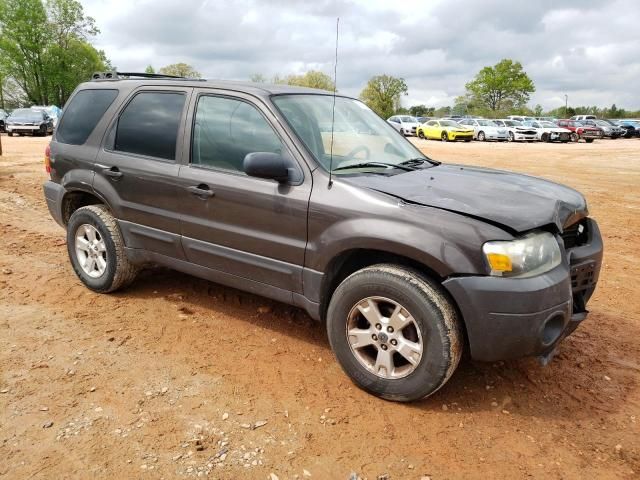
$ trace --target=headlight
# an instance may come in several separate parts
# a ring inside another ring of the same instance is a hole
[[[490,269],[490,274],[495,276],[516,277],[522,278],[534,276],[548,271],[559,265],[561,261],[561,254],[559,245],[554,236],[547,232],[535,232],[511,241],[494,241],[486,242],[482,248]]]

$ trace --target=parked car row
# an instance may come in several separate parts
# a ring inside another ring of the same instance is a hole
[[[441,118],[417,117],[406,115],[394,115],[387,120],[400,134],[407,136],[416,136],[423,139],[436,139],[444,141],[470,140],[487,141],[522,141],[531,142],[535,141],[568,143],[583,140],[588,143],[601,138],[640,137],[640,122],[635,120],[607,120],[580,116],[582,120],[574,119],[557,119],[550,117],[509,116],[504,119],[488,119],[470,116]]]

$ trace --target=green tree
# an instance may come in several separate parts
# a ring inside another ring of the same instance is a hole
[[[478,105],[493,111],[500,111],[509,103],[514,107],[520,107],[525,106],[531,94],[536,90],[533,82],[524,71],[520,62],[515,62],[509,59],[504,59],[492,67],[488,66],[483,68],[472,81],[466,84],[467,95]]]
[[[266,83],[266,78],[263,74],[259,73],[255,73],[250,75],[250,81],[256,83]]]
[[[430,107],[426,107],[425,105],[421,104],[419,105],[415,105],[410,107],[409,110],[410,115],[418,117],[429,116],[433,116],[435,109],[436,108]]]
[[[164,66],[159,70],[159,74],[176,76],[190,78],[201,78],[201,74],[192,67],[192,66],[185,63],[178,63]]]
[[[153,66],[149,64],[145,69],[145,73],[150,74],[154,74],[156,73],[154,68]]]
[[[541,117],[543,114],[543,108],[540,104],[536,104],[535,108],[534,109],[534,115],[537,117]]]
[[[62,106],[78,83],[88,79],[95,70],[103,70],[108,64],[103,52],[97,51],[86,40],[98,32],[93,19],[84,15],[82,5],[76,0],[49,0],[45,3],[41,0],[0,0],[0,67],[5,73],[5,77],[10,79],[9,85],[18,85],[30,102],[45,105],[56,103]]]
[[[360,95],[360,99],[370,107],[375,112],[383,118],[387,118],[393,115],[400,107],[400,102],[401,96],[408,94],[408,89],[404,79],[391,76],[385,74],[374,77],[370,79]]]
[[[333,92],[334,90],[334,83],[330,76],[320,71],[311,70],[301,75],[289,75],[283,80],[276,77],[276,83],[285,83],[289,85],[320,89]]]

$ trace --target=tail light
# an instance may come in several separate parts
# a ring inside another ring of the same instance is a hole
[[[45,150],[44,161],[45,169],[48,174],[52,173],[51,172],[51,168],[50,153],[51,152],[50,145],[47,145]]]

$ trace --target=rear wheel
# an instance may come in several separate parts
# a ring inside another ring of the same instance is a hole
[[[416,271],[399,266],[382,264],[366,268],[356,272],[343,281],[332,296],[327,315],[327,327],[329,340],[336,356],[345,373],[361,388],[373,394],[389,400],[400,401],[413,401],[432,394],[445,384],[459,363],[462,349],[462,336],[455,308],[441,287]]]
[[[480,131],[477,136],[477,137],[479,141],[485,141],[486,139],[485,133],[482,131]]]
[[[443,131],[441,134],[441,141],[446,142],[450,141],[448,135],[446,131]]]
[[[74,271],[83,283],[91,290],[102,293],[112,292],[131,283],[135,278],[138,268],[129,261],[125,253],[124,241],[116,220],[104,205],[90,205],[78,209],[72,214],[67,227],[67,249]]]

